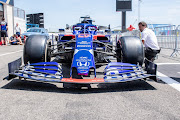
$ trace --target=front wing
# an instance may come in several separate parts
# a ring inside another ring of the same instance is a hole
[[[37,81],[48,82],[68,83],[85,84],[105,83],[112,83],[125,82],[130,81],[139,80],[151,77],[155,77],[155,75],[149,74],[147,74],[147,72],[143,70],[141,66],[127,63],[124,63],[116,62],[108,64],[104,71],[104,78],[83,79],[65,78],[63,76],[62,69],[60,65],[58,63],[54,62],[45,62],[30,64],[25,66],[21,66],[20,61],[22,60],[20,59],[8,64],[9,65],[9,79],[11,79],[15,77],[21,77],[19,78],[29,79]]]

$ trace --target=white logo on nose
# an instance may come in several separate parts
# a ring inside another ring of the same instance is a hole
[[[90,63],[88,62],[83,63],[81,62],[77,62],[77,66],[85,66],[85,67],[90,65]]]

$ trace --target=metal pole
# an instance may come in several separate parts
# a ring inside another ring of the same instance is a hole
[[[140,4],[141,0],[138,0],[138,25],[140,21]],[[139,38],[141,38],[141,33],[139,31]]]
[[[122,11],[122,32],[126,32],[126,11]]]
[[[54,49],[54,40],[53,37],[54,39],[54,34],[52,34],[52,39],[53,51]]]
[[[54,35],[52,33],[52,45],[54,45]]]
[[[178,43],[178,27],[177,25],[176,32],[176,38],[175,47],[175,51],[177,51],[178,45],[177,47]]]
[[[170,57],[174,57],[175,54],[176,58],[178,53],[179,55],[178,46],[178,30],[179,26],[177,26],[176,31],[176,36],[175,47],[174,51],[171,55]]]
[[[143,1],[139,0],[138,0],[138,24],[140,21],[140,3]]]

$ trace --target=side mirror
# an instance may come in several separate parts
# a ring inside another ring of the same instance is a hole
[[[66,29],[69,30],[70,28],[70,27],[67,23],[66,25]]]
[[[109,31],[111,28],[109,23],[108,27]]]

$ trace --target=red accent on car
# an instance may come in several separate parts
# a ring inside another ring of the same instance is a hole
[[[75,35],[63,35],[66,36],[72,36],[72,39],[76,38],[75,37]]]
[[[107,37],[104,35],[94,35],[93,38],[95,40],[97,40],[98,37]]]
[[[80,79],[66,78],[62,78],[61,82],[65,82],[74,83],[103,83],[104,81],[104,79],[102,78],[86,79]]]

